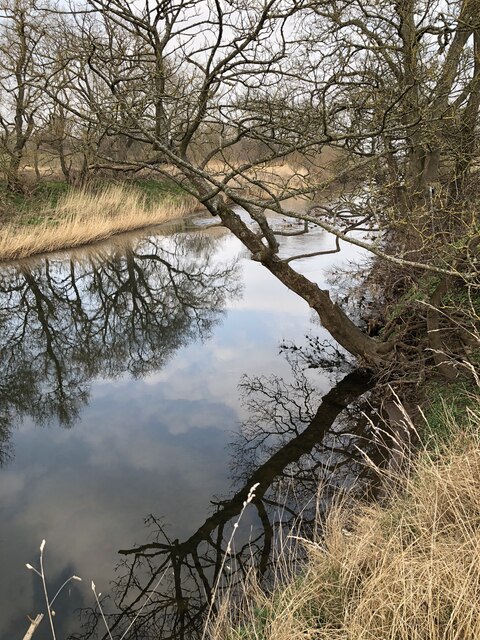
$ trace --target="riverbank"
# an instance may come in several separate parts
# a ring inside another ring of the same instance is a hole
[[[70,249],[94,243],[124,232],[152,226],[184,217],[199,209],[198,202],[191,196],[166,183],[147,181],[130,184],[102,184],[83,189],[67,188],[63,183],[52,183],[50,192],[47,185],[35,196],[28,198],[16,196],[16,202],[10,201],[0,233],[0,262],[16,260],[54,251]]]
[[[274,588],[266,595],[251,575],[240,603],[225,601],[209,635],[215,640],[290,640],[310,638],[330,640],[451,640],[458,638],[476,640],[480,635],[478,608],[480,584],[478,534],[480,523],[480,386],[468,399],[468,408],[460,423],[445,404],[441,417],[437,415],[435,428],[441,426],[442,437],[434,436],[419,451],[407,473],[399,475],[384,471],[390,490],[386,501],[365,505],[339,504],[332,509],[326,522],[319,523],[317,536],[311,539],[294,539],[292,543],[301,559],[281,558],[283,570],[279,570]],[[408,422],[412,430],[424,427]]]
[[[220,604],[220,613],[208,631],[211,640],[290,640],[312,638],[319,640],[476,640],[480,635],[478,612],[480,584],[478,533],[480,525],[480,305],[478,285],[407,269],[401,270],[376,261],[360,288],[369,288],[369,312],[361,317],[375,335],[396,339],[398,346],[395,359],[376,375],[376,385],[369,400],[386,422],[379,433],[387,433],[392,458],[377,471],[382,481],[379,500],[363,503],[351,495],[331,509],[326,520],[319,517],[313,538],[292,536],[290,543],[283,542],[279,560],[271,588],[258,584],[253,574],[248,576],[241,599],[232,596]]]
[[[197,200],[174,181],[144,175],[136,179],[125,179],[113,182],[103,179],[93,180],[81,188],[72,187],[58,177],[51,180],[44,178],[30,183],[25,175],[23,192],[10,192],[4,183],[0,183],[0,263],[60,250],[66,250],[95,243],[126,231],[132,231],[186,217],[202,209]],[[287,162],[279,165],[257,167],[231,180],[229,187],[247,196],[263,199],[268,198],[273,194],[280,198],[293,191],[311,188],[331,178],[331,172],[320,164],[315,170]],[[229,165],[212,161],[207,165],[213,177],[222,181],[231,170]],[[175,168],[170,166],[171,176],[175,175]]]

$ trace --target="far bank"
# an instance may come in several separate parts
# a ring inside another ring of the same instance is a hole
[[[100,241],[120,233],[151,226],[187,216],[199,209],[198,201],[172,183],[146,180],[124,183],[97,183],[78,188],[71,187],[61,182],[44,182],[32,194],[16,194],[2,193],[2,214],[3,222],[0,232],[0,262],[16,260],[54,251],[79,247]]]

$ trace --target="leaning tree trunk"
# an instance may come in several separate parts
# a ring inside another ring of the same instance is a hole
[[[279,258],[277,254],[271,251],[261,240],[241,219],[230,207],[222,202],[211,203],[207,201],[206,206],[214,214],[219,215],[224,225],[251,251],[253,260],[258,261],[289,289],[304,299],[317,314],[323,326],[344,349],[367,364],[376,366],[385,360],[392,348],[391,343],[382,343],[370,337],[354,324],[338,304],[332,301],[328,291],[322,289],[315,283],[296,271],[286,262]]]

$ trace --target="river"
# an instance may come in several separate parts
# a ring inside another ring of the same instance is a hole
[[[38,567],[39,545],[45,539],[44,561],[50,595],[74,573],[84,580],[70,582],[54,603],[57,637],[104,637],[103,623],[89,609],[95,606],[91,580],[106,599],[103,607],[114,637],[120,637],[154,585],[160,582],[136,623],[138,638],[194,638],[198,635],[230,534],[251,486],[259,482],[256,498],[242,516],[233,550],[223,569],[224,579],[239,581],[250,562],[266,576],[278,521],[292,527],[300,509],[305,523],[313,525],[313,512],[332,489],[362,485],[365,465],[358,443],[368,452],[368,423],[347,421],[344,409],[369,389],[368,378],[336,360],[328,370],[302,367],[296,348],[280,353],[280,344],[308,345],[308,335],[323,342],[328,337],[305,303],[279,283],[260,265],[249,260],[238,241],[221,228],[202,230],[198,219],[196,230],[180,225],[145,234],[130,234],[93,248],[5,266],[0,273],[0,354],[2,371],[0,397],[0,489],[2,568],[0,580],[0,638],[22,639],[31,618],[44,609],[41,579],[25,566],[26,562]],[[296,261],[297,268],[323,285],[329,274],[363,257],[359,249],[348,245],[340,253]],[[283,251],[289,255],[333,247],[332,239],[319,230],[302,236],[283,238]],[[51,638],[46,619],[34,635],[35,640]],[[329,484],[319,502],[317,488],[321,482]]]

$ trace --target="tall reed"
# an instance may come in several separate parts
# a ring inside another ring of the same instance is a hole
[[[310,541],[298,541],[306,548],[306,557],[301,568],[286,572],[268,595],[252,580],[248,581],[243,600],[239,608],[232,602],[225,602],[211,636],[213,640],[304,640],[310,638],[323,640],[478,640],[480,633],[480,406],[478,398],[468,410],[467,423],[459,430],[448,413],[444,417],[452,434],[448,443],[433,453],[426,449],[414,460],[409,475],[398,480],[387,504],[358,505],[355,509],[340,504],[333,508],[324,527],[322,536]]]
[[[76,247],[95,242],[125,231],[147,227],[185,216],[195,210],[199,206],[195,199],[187,196],[177,199],[168,196],[158,202],[149,202],[145,195],[137,189],[120,185],[110,185],[95,193],[86,189],[72,190],[60,198],[54,209],[45,209],[37,216],[43,220],[34,226],[6,225],[0,232],[0,261],[13,260],[48,252]]]

